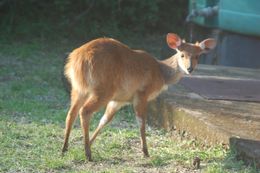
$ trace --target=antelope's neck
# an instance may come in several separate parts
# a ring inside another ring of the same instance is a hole
[[[161,71],[164,78],[164,80],[167,85],[171,84],[175,84],[176,83],[180,80],[183,75],[183,74],[180,70],[178,66],[177,57],[175,56],[173,56],[165,60],[161,61],[159,61]]]

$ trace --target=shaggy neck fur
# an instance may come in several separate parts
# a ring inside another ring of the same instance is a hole
[[[165,60],[161,61],[159,61],[161,71],[163,75],[165,83],[168,85],[169,84],[173,84],[178,82],[183,75],[183,73],[179,67],[178,64],[178,59],[177,55],[175,55]]]

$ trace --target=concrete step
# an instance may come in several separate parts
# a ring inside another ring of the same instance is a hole
[[[149,125],[167,129],[168,130],[176,129],[180,131],[185,132],[209,145],[222,144],[230,144],[231,139],[235,138],[248,141],[260,141],[260,103],[254,102],[223,100],[209,100],[204,98],[198,94],[180,84],[169,87],[168,91],[163,93],[154,101],[150,103],[148,121]],[[253,69],[237,68],[217,66],[200,65],[196,73],[192,74],[195,76],[203,76],[209,78],[214,78],[217,76],[221,78],[238,79],[249,79],[260,80],[260,70]],[[244,145],[234,145],[238,151],[243,151],[243,158],[248,161],[256,162],[260,168],[260,152],[252,152],[255,151],[260,151],[260,145],[255,145],[255,143],[248,142]],[[246,147],[253,148],[251,151],[246,149]]]

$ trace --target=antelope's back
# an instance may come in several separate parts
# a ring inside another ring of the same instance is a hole
[[[156,81],[161,85],[161,76],[159,66],[156,60],[146,52],[140,51],[134,51],[127,46],[113,39],[101,38],[92,41],[74,50],[70,55],[67,63],[65,67],[65,74],[71,82],[73,89],[86,93],[92,90],[115,92],[114,99],[121,99],[123,100],[128,99],[138,90],[144,90],[150,87],[155,87],[153,83]]]

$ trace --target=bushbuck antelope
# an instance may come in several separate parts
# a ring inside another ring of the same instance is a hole
[[[147,146],[145,132],[147,102],[157,97],[160,92],[167,88],[167,85],[176,83],[185,74],[190,74],[197,65],[200,54],[206,53],[217,45],[215,39],[207,39],[199,43],[193,44],[183,42],[177,34],[169,33],[167,36],[167,42],[170,48],[174,49],[178,52],[171,57],[162,61],[158,61],[145,51],[139,50],[134,50],[116,40],[109,38],[101,38],[91,41],[76,49],[69,55],[65,68],[65,75],[70,82],[72,87],[71,94],[71,105],[67,115],[66,121],[65,138],[62,151],[63,154],[68,148],[68,141],[73,122],[79,113],[83,132],[86,158],[90,161],[92,160],[91,153],[91,145],[100,131],[107,123],[111,121],[116,112],[123,106],[129,103],[133,104],[137,120],[140,126],[142,150],[145,156],[149,156]],[[89,122],[93,113],[99,110],[102,106],[106,106],[105,112],[91,138],[89,138]]]

